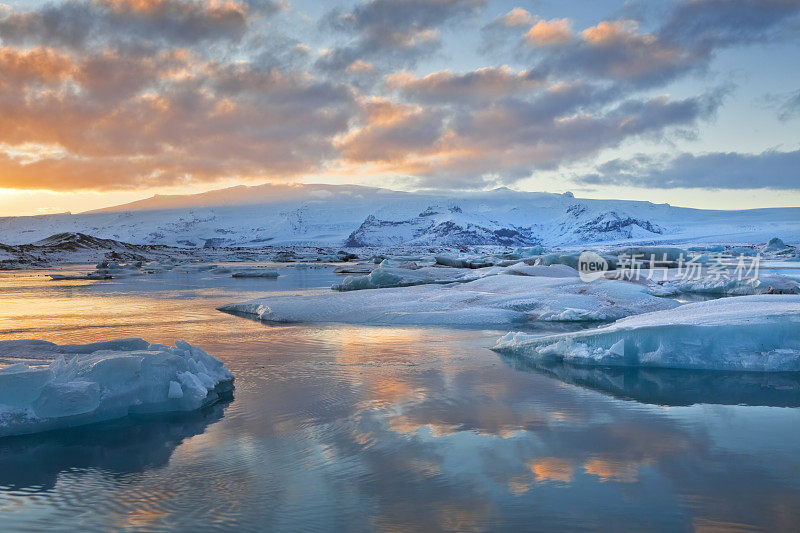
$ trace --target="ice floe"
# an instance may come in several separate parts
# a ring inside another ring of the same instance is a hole
[[[233,278],[276,278],[279,276],[279,272],[275,269],[261,268],[248,268],[235,271],[232,275]]]
[[[606,327],[567,334],[538,336],[522,333],[510,333],[500,339],[494,349],[502,353],[510,353],[535,359],[553,359],[580,365],[606,365],[718,370],[761,371],[800,371],[800,295],[757,295],[727,298],[688,304],[670,310],[647,313],[622,319]]]
[[[547,322],[613,320],[636,313],[672,308],[680,304],[676,301],[649,295],[644,286],[627,282],[601,279],[586,284],[575,277],[491,275],[469,282],[443,285],[429,284],[398,288],[383,288],[361,291],[320,291],[295,295],[279,295],[223,306],[219,310],[273,322],[329,322],[379,324],[405,324],[504,327],[538,320]]]
[[[405,287],[417,285],[432,284],[462,283],[476,280],[484,276],[497,274],[499,271],[491,268],[471,269],[432,267],[409,268],[386,266],[382,264],[364,276],[348,276],[339,284],[333,284],[332,289],[340,291],[346,291],[395,287]]]
[[[83,345],[61,345],[35,340],[0,341],[0,360],[6,363],[20,361],[0,369],[0,436],[24,434],[82,425],[136,414],[194,410],[214,402],[232,389],[233,377],[224,364],[198,347],[177,340],[174,347],[150,344],[141,339],[120,339],[113,341]]]
[[[652,294],[662,296],[673,296],[681,294],[704,294],[718,296],[738,296],[762,294],[800,294],[800,284],[792,279],[784,276],[774,274],[742,279],[727,277],[722,277],[707,275],[694,279],[675,279],[652,284],[647,290]]]

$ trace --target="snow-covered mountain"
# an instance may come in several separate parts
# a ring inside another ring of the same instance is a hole
[[[190,248],[224,246],[257,247],[267,245],[371,246],[410,245],[438,246],[491,245],[513,246],[536,244],[570,246],[607,243],[692,242],[765,242],[776,235],[791,243],[800,243],[800,207],[735,211],[698,210],[636,201],[576,199],[570,193],[560,194],[519,192],[503,188],[484,192],[403,192],[356,186],[267,184],[253,187],[242,186],[185,196],[158,196],[133,203],[86,213],[0,218],[0,243],[15,245],[34,242],[61,232],[79,233],[141,245],[159,244]]]

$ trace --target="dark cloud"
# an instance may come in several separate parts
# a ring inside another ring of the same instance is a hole
[[[780,120],[784,121],[800,117],[800,89],[784,100],[780,106],[778,117]]]
[[[418,78],[407,72],[400,72],[386,77],[386,84],[389,89],[398,90],[405,98],[426,103],[451,104],[488,102],[519,93],[531,92],[542,86],[545,80],[541,75],[534,71],[515,72],[507,66],[500,67],[487,67],[464,73],[454,73],[447,71],[437,72]]]
[[[719,106],[720,97],[717,93],[680,100],[663,98],[626,100],[592,113],[574,113],[575,107],[593,99],[593,89],[580,86],[576,89],[557,87],[534,100],[504,99],[487,106],[460,108],[455,114],[441,113],[434,115],[419,111],[373,120],[350,136],[344,155],[351,161],[377,163],[397,172],[416,176],[415,184],[426,187],[445,186],[467,188],[483,186],[487,181],[509,183],[528,176],[535,169],[554,169],[562,164],[595,155],[602,149],[617,146],[623,141],[644,135],[661,136],[669,128],[690,126],[714,113]]]
[[[563,17],[545,20],[517,7],[485,27],[484,35],[515,35],[529,67],[516,70],[501,63],[469,71],[420,73],[402,70],[440,46],[439,31],[481,10],[487,0],[374,0],[325,14],[322,22],[304,20],[282,3],[254,0],[68,0],[25,10],[5,9],[0,21],[0,186],[68,190],[79,188],[111,189],[219,180],[224,177],[296,179],[300,174],[353,168],[377,174],[404,175],[426,187],[474,187],[513,182],[539,169],[554,169],[638,138],[666,140],[679,133],[686,135],[721,106],[724,89],[679,99],[646,95],[640,90],[669,82],[682,73],[703,67],[719,47],[778,38],[798,11],[799,0],[679,1],[648,34],[633,20],[610,20],[582,30]],[[637,171],[605,167],[583,181],[648,179],[684,160],[642,162]],[[280,32],[323,25],[334,45],[319,56],[301,41]],[[797,115],[800,98],[796,93],[780,107],[783,119]]]
[[[756,189],[800,190],[800,150],[786,152],[768,151],[757,154],[747,154],[732,152],[722,152],[697,155],[685,153],[676,157],[640,155],[630,159],[615,159],[600,165],[596,173],[579,177],[576,181],[587,184],[622,185],[656,188]]]
[[[332,140],[346,132],[358,108],[351,87],[313,78],[304,73],[270,68],[265,70],[247,62],[224,63],[201,59],[184,50],[167,50],[152,56],[121,55],[111,50],[75,57],[44,47],[26,51],[0,47],[0,144],[56,146],[67,154],[25,164],[7,156],[0,174],[0,186],[66,190],[92,186],[96,188],[121,188],[188,181],[212,181],[223,176],[266,177],[293,176],[318,169],[326,162],[338,156]]]
[[[40,9],[22,12],[12,12],[0,20],[0,39],[7,45],[42,45],[80,49],[99,44],[142,48],[150,46],[188,46],[209,41],[239,39],[247,29],[248,17],[253,9],[263,12],[273,12],[277,6],[271,2],[255,4],[237,1],[218,2],[181,0],[75,0],[65,2],[48,4]]]
[[[401,106],[385,100],[375,100],[367,103],[365,107],[365,126],[351,133],[340,145],[343,155],[352,162],[401,162],[407,160],[414,154],[428,152],[442,135],[444,114],[412,106]]]
[[[397,65],[413,65],[423,55],[438,49],[440,45],[438,31],[440,26],[460,17],[475,13],[484,6],[487,0],[373,0],[355,6],[351,11],[345,11],[338,9],[328,12],[322,20],[321,25],[350,40],[346,45],[334,47],[318,59],[318,67],[326,71],[343,71],[359,60]]]
[[[791,34],[800,8],[800,0],[687,0],[678,2],[673,10],[653,32],[642,31],[637,20],[624,19],[604,21],[571,36],[567,35],[562,21],[533,20],[529,25],[510,25],[504,16],[484,27],[484,48],[491,49],[501,45],[509,35],[516,35],[516,51],[539,70],[557,76],[589,76],[595,79],[603,79],[638,87],[658,86],[688,72],[706,68],[715,51],[725,47],[781,38]]]

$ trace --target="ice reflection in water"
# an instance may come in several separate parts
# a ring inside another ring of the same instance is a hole
[[[500,357],[515,369],[538,372],[557,378],[565,382],[607,393],[618,398],[635,400],[644,403],[668,406],[686,406],[697,404],[742,405],[784,407],[800,407],[800,373],[794,372],[771,373],[726,371],[689,370],[658,368],[632,368],[608,366],[579,366],[553,360],[537,361],[510,354],[504,354]]]
[[[551,375],[512,368],[488,349],[501,332],[411,328],[339,326],[269,326],[214,311],[215,306],[274,290],[305,290],[330,283],[332,273],[306,271],[275,280],[242,280],[184,277],[176,287],[169,275],[152,279],[57,286],[29,275],[11,283],[0,277],[0,338],[40,337],[57,342],[85,342],[134,335],[165,343],[181,337],[222,358],[237,377],[235,399],[218,419],[212,416],[199,423],[157,421],[154,432],[135,425],[120,429],[123,438],[72,440],[56,436],[33,436],[23,445],[0,445],[0,530],[43,528],[97,530],[125,527],[141,530],[205,527],[290,530],[370,529],[487,530],[614,528],[664,530],[735,527],[792,530],[800,520],[800,409],[716,404],[793,405],[796,384],[770,381],[788,400],[782,403],[717,394],[729,388],[716,381],[687,382],[667,374],[641,374],[635,381],[625,374]],[[734,378],[733,387],[758,389],[762,384]]]

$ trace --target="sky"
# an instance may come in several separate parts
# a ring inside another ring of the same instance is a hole
[[[504,186],[521,191],[573,192],[577,197],[633,199],[701,208],[734,209],[800,205],[800,0],[529,1],[483,0],[379,0],[348,2],[253,0],[0,0],[0,216],[84,211],[162,194],[194,193],[227,186],[273,182],[361,184],[405,190],[481,190]]]

